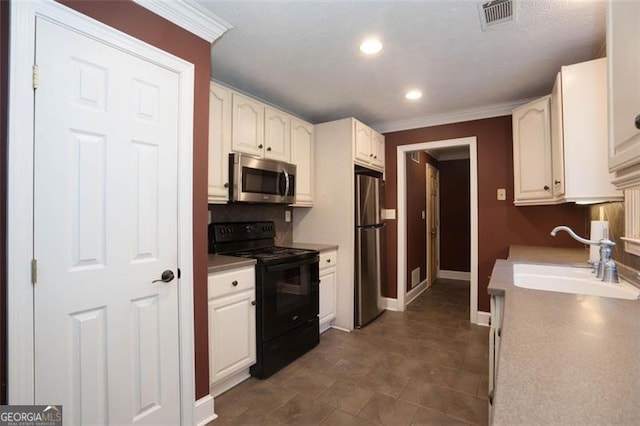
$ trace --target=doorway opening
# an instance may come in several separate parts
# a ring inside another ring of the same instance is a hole
[[[469,318],[472,323],[478,323],[478,204],[477,167],[477,137],[471,137],[419,143],[397,147],[397,171],[398,216],[397,283],[398,309],[404,311],[409,300],[407,296],[407,269],[400,265],[405,265],[407,256],[407,173],[406,154],[413,151],[424,151],[448,149],[458,149],[463,148],[468,149],[469,157],[469,165],[470,237],[470,248],[469,252],[470,270],[469,278],[470,284],[470,295]]]

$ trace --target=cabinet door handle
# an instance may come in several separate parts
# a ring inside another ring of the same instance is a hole
[[[542,188],[546,191],[548,191],[550,189],[549,186],[546,185]]]
[[[262,143],[261,145],[260,143],[258,146],[259,149],[262,149],[263,147]]]
[[[227,182],[225,182],[223,186],[225,187],[223,188],[228,188],[229,187],[229,183]]]
[[[238,281],[236,280],[235,279],[232,283],[232,284],[234,287],[238,285]]]
[[[558,185],[562,182],[559,180],[555,180],[554,183],[556,185]]]
[[[640,129],[640,114],[635,117],[635,127],[638,129]]]
[[[254,300],[252,300],[251,303],[251,305],[255,306],[256,305],[256,301]]]
[[[331,262],[331,259],[326,259],[326,262],[329,263]]]
[[[371,157],[373,157],[373,154],[368,155]]]
[[[267,151],[271,151],[273,149],[271,147],[267,147]]]

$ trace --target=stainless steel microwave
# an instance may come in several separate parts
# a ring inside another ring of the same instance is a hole
[[[296,165],[239,153],[231,153],[229,157],[229,169],[230,177],[229,198],[230,202],[274,203],[291,204],[295,203]]]

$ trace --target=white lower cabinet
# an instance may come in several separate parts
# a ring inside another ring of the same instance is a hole
[[[214,397],[236,385],[249,377],[249,367],[256,362],[256,319],[255,296],[255,277],[254,266],[210,274],[208,278],[208,291],[209,361],[211,393]]]
[[[489,387],[488,391],[489,409],[489,424],[491,424],[492,407],[496,386],[496,381],[499,355],[501,340],[504,305],[504,296],[500,295],[491,295],[490,303],[491,315],[489,337]]]
[[[320,278],[319,301],[319,316],[320,332],[322,333],[331,327],[336,317],[337,291],[337,252],[334,251],[320,253],[319,278]]]

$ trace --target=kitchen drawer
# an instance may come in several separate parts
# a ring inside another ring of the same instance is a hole
[[[247,267],[249,268],[244,268],[209,274],[208,279],[208,295],[209,299],[235,293],[241,291],[255,288],[255,272],[254,267]]]
[[[322,269],[334,266],[338,265],[337,264],[337,252],[335,251],[328,251],[330,252],[326,252],[320,253],[319,259],[319,268]]]

